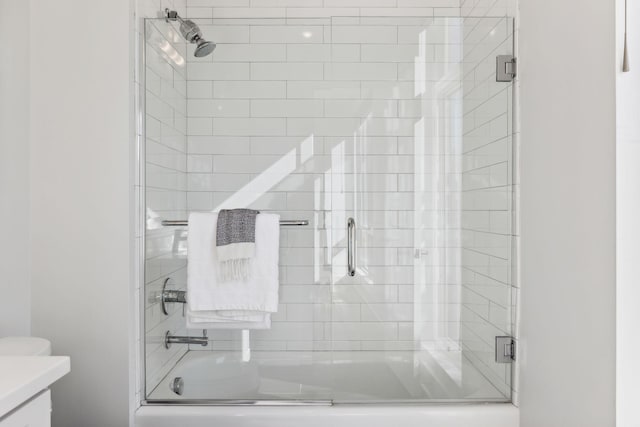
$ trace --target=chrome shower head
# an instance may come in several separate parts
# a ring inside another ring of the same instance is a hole
[[[197,46],[194,52],[194,56],[197,57],[202,57],[206,56],[210,54],[215,50],[216,46],[216,44],[212,42],[204,40],[205,39],[199,39],[197,42]]]
[[[180,31],[184,38],[191,43],[198,44],[193,55],[197,57],[203,57],[209,55],[216,48],[216,44],[212,42],[204,40],[200,29],[197,24],[190,20],[183,20],[176,11],[172,11],[166,8],[165,11],[166,21],[176,21],[180,22]]]

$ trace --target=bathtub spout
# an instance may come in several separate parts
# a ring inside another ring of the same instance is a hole
[[[166,349],[170,348],[172,344],[198,344],[202,346],[207,346],[209,341],[207,335],[207,331],[203,329],[203,337],[178,336],[173,336],[169,330],[165,334],[164,344]]]

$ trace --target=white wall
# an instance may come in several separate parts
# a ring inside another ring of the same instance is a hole
[[[53,387],[53,426],[127,426],[130,394],[130,301],[131,229],[130,224],[132,132],[131,127],[131,9],[129,0],[99,1],[71,0],[33,0],[31,12],[31,170],[32,323],[33,334],[52,340],[54,353],[71,355],[71,373]]]
[[[29,93],[29,1],[19,0],[0,0],[0,48],[3,58],[0,62],[0,121],[0,223],[3,227],[0,249],[0,291],[3,295],[0,299],[0,336],[15,335],[29,335],[30,331],[29,234],[29,144],[28,137],[29,111],[28,107]],[[20,41],[16,43],[16,35],[20,35]]]
[[[520,2],[521,165],[522,313],[520,353],[521,371],[521,427],[605,427],[614,425],[615,372],[615,125],[614,4],[597,0],[540,0]]]
[[[631,70],[629,73],[621,73],[624,25],[624,1],[618,0],[617,50],[617,108],[617,289],[617,427],[635,427],[640,425],[637,414],[637,398],[640,394],[640,336],[637,330],[640,321],[638,276],[640,278],[640,265],[638,261],[638,242],[640,238],[640,170],[640,122],[637,115],[640,110],[640,41],[640,29],[637,25],[640,20],[640,4],[628,1],[629,11],[628,45]]]

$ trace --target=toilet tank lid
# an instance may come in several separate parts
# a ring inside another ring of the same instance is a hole
[[[49,341],[45,339],[36,337],[5,337],[0,339],[0,356],[17,356],[21,355],[28,356],[46,356],[51,355],[51,345]]]

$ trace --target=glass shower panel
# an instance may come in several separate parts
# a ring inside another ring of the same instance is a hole
[[[179,113],[169,110],[171,101],[147,96],[147,110],[160,109],[167,116],[161,127],[172,144],[158,154],[178,170],[179,178],[171,192],[180,208],[171,212],[153,210],[155,185],[147,184],[148,236],[162,235],[171,259],[159,260],[162,271],[157,280],[148,286],[147,346],[147,400],[286,401],[330,401],[331,339],[325,335],[326,325],[331,322],[328,252],[329,231],[325,225],[330,212],[330,175],[325,171],[324,139],[308,131],[307,117],[322,114],[324,101],[304,98],[309,85],[323,73],[324,24],[292,19],[195,19],[203,34],[217,43],[217,49],[210,56],[195,58],[192,45],[185,45],[173,25],[160,20],[147,20],[148,33],[153,35],[156,27],[166,28],[172,35],[157,41],[154,50],[147,44],[147,61],[160,64],[167,72],[167,84],[159,85],[154,73],[147,66],[147,84],[169,93],[175,83],[183,83],[186,97]],[[158,298],[160,288],[168,277],[171,289],[186,289],[186,227],[163,227],[162,220],[185,220],[193,211],[216,211],[234,208],[252,208],[264,213],[278,213],[282,220],[307,221],[307,225],[281,226],[279,262],[279,306],[269,329],[244,331],[225,328],[208,330],[209,346],[173,344],[169,350],[163,347],[164,334],[202,336],[201,330],[185,330],[184,308],[172,303],[169,316],[162,314]],[[178,395],[172,389],[175,378],[182,378],[185,393]],[[182,123],[183,113],[186,118],[182,132],[173,132],[173,123]],[[155,121],[147,119],[147,132],[153,134]],[[182,45],[177,56],[170,46],[174,42]],[[310,53],[319,55],[313,64],[308,64]],[[153,163],[152,153],[147,151],[147,163]],[[178,81],[176,75],[187,77],[187,82]]]
[[[357,402],[510,401],[511,366],[494,362],[494,336],[511,335],[511,221],[512,211],[511,84],[495,82],[495,56],[512,53],[512,20],[503,18],[334,17],[303,19],[195,19],[204,36],[218,44],[214,54],[198,59],[172,23],[153,18],[145,24],[145,142],[144,149],[146,214],[145,307],[145,373],[148,402]],[[164,345],[164,334],[202,336],[202,331],[186,330],[182,304],[170,304],[166,315],[158,299],[162,289],[186,290],[186,227],[166,227],[162,220],[185,220],[191,212],[246,207],[280,214],[282,220],[307,220],[308,226],[280,228],[280,303],[269,330],[208,329],[209,346],[173,344],[168,350]],[[183,394],[175,393],[177,379],[183,380]]]
[[[332,62],[325,65],[325,80],[333,83],[336,95],[351,82],[360,88],[359,95],[325,100],[325,117],[333,134],[326,138],[331,157],[332,303],[333,320],[330,326],[334,356],[334,402],[457,400],[474,399],[505,401],[510,399],[510,365],[496,364],[493,359],[493,337],[511,334],[510,260],[511,252],[511,198],[510,83],[495,83],[495,55],[512,53],[511,28],[508,19],[416,18],[333,18],[331,32]],[[353,63],[345,63],[342,55],[355,45],[359,53]],[[335,129],[344,125],[343,135],[337,136]]]
[[[144,105],[144,136],[141,153],[144,188],[144,210],[141,214],[144,219],[145,252],[144,273],[144,335],[146,392],[150,393],[188,349],[177,346],[165,350],[162,341],[166,330],[178,335],[186,335],[186,330],[181,308],[174,306],[168,308],[167,314],[163,314],[158,296],[166,282],[169,289],[184,290],[186,285],[186,236],[184,227],[168,228],[162,226],[162,220],[183,220],[187,214],[187,195],[186,191],[187,157],[186,44],[174,27],[163,20],[147,20],[144,28],[143,41],[144,62],[141,66],[144,86],[141,95]]]
[[[513,274],[515,262],[512,245],[514,209],[513,190],[514,181],[513,128],[513,98],[512,83],[496,82],[496,55],[513,55],[513,20],[509,18],[468,18],[464,20],[463,83],[463,110],[461,228],[461,319],[460,340],[464,359],[470,362],[469,370],[478,371],[502,395],[509,399],[511,394],[512,364],[495,363],[495,337],[500,335],[513,336],[515,305],[512,296]]]

